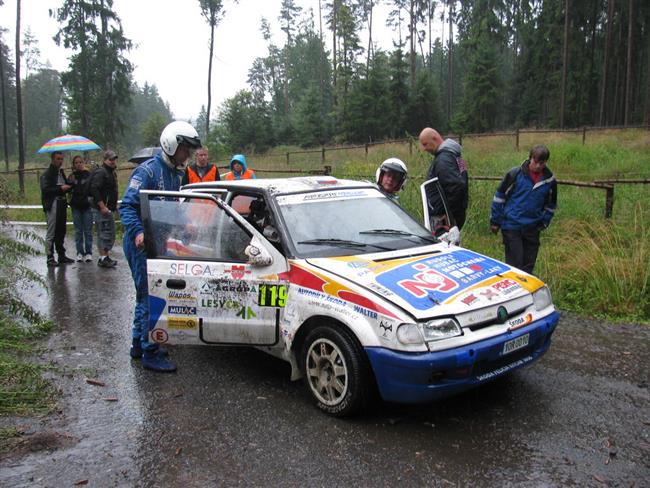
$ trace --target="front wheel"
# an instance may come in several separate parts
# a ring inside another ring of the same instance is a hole
[[[309,333],[302,347],[302,366],[308,391],[315,400],[318,407],[329,414],[340,417],[352,415],[366,407],[372,390],[372,377],[365,353],[349,331],[329,326],[319,326]]]

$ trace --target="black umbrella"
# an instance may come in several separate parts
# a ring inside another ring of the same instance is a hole
[[[154,157],[162,151],[160,147],[145,147],[136,152],[128,161],[133,163],[140,164],[145,161]]]

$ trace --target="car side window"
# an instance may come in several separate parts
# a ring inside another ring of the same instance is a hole
[[[252,237],[212,200],[189,197],[188,198],[169,200],[149,200],[150,218],[148,233],[153,241],[149,248],[156,258],[183,258],[195,260],[228,261],[243,262],[247,260],[244,252]]]

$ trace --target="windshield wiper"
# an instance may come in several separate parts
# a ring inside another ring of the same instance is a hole
[[[322,244],[343,247],[359,248],[371,246],[379,249],[386,250],[393,250],[390,248],[369,243],[364,243],[355,241],[339,239],[331,238],[323,238],[319,239],[314,239],[302,241],[297,242],[297,244],[305,244],[320,245]]]
[[[434,236],[424,236],[408,232],[395,229],[390,229],[375,229],[364,231],[359,232],[359,234],[367,234],[390,235],[398,235],[403,236],[416,237],[429,242],[439,242]]]

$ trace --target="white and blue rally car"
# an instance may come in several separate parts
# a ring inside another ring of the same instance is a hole
[[[362,409],[377,391],[385,401],[410,403],[427,402],[477,386],[537,360],[548,350],[559,316],[553,305],[549,290],[539,279],[491,258],[438,239],[399,206],[383,195],[373,184],[324,176],[203,183],[187,186],[179,192],[142,191],[141,196],[147,249],[152,338],[157,343],[184,345],[243,345],[257,347],[292,364],[292,379],[302,378],[319,408],[336,416],[350,415]]]

